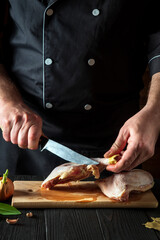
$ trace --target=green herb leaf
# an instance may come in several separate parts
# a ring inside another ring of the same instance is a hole
[[[0,203],[0,214],[3,215],[18,215],[22,213],[14,207],[8,204],[2,203]]]
[[[8,168],[5,173],[3,175],[2,182],[3,184],[7,182],[6,181],[8,176]]]

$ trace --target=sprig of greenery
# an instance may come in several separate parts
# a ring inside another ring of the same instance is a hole
[[[8,168],[5,173],[3,175],[2,182],[3,184],[7,182],[6,181],[8,176]]]

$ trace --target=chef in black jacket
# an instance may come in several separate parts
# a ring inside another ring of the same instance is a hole
[[[160,39],[158,12],[159,0],[137,0],[133,2],[126,0],[118,1],[112,0],[40,0],[28,1],[11,0],[1,1],[0,12],[1,41],[0,88],[0,124],[2,131],[0,142],[0,174],[7,168],[13,173],[47,175],[56,166],[65,162],[47,151],[41,152],[37,149],[40,136],[43,132],[47,137],[63,144],[82,154],[91,157],[108,157],[125,149],[122,159],[114,166],[107,167],[109,171],[116,172],[132,169],[152,156],[159,133],[160,127]],[[152,79],[147,103],[143,109],[139,111],[139,93],[143,86],[142,81],[142,76],[146,68],[148,62]]]

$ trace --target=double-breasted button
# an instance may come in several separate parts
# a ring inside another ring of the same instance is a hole
[[[92,108],[93,107],[89,104],[86,104],[84,107],[85,110],[91,110]]]
[[[98,9],[94,9],[92,12],[93,17],[94,16],[98,16],[100,14],[100,10]]]
[[[49,102],[46,103],[46,108],[48,108],[49,109],[53,107],[53,104]]]
[[[53,14],[53,9],[49,8],[46,12],[47,16],[52,16]]]
[[[46,58],[45,61],[46,66],[47,65],[51,65],[52,63],[52,59],[50,58]]]
[[[95,63],[95,59],[89,59],[88,61],[88,65],[91,66],[93,66]]]

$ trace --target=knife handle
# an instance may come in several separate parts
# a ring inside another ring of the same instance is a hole
[[[41,136],[39,140],[39,149],[42,151],[48,140],[49,139],[43,136]]]

